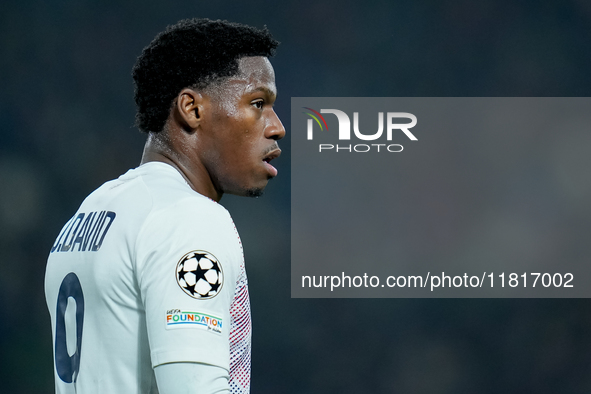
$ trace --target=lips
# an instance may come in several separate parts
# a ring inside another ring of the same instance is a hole
[[[273,146],[271,151],[265,154],[262,160],[263,161],[265,166],[271,177],[273,177],[277,176],[278,172],[276,168],[270,164],[270,161],[280,156],[281,152],[281,151],[277,146]]]

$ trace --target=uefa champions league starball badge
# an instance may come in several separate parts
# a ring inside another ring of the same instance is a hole
[[[220,263],[214,255],[208,252],[200,250],[196,250],[188,253],[181,258],[176,267],[176,280],[182,290],[188,295],[196,299],[208,299],[214,297],[220,292],[223,284],[223,271]]]

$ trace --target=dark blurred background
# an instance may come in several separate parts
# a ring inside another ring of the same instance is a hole
[[[53,388],[51,329],[43,289],[45,259],[59,230],[87,194],[104,182],[138,165],[145,137],[133,127],[135,108],[130,70],[141,50],[167,25],[188,17],[222,18],[262,27],[265,23],[282,43],[274,60],[279,94],[276,110],[286,126],[290,124],[290,96],[589,96],[591,92],[591,3],[585,0],[545,1],[438,1],[434,0],[277,2],[230,2],[50,1],[31,0],[27,2],[3,2],[0,8],[0,188],[0,393],[51,393]],[[317,300],[290,298],[290,145],[287,137],[278,163],[280,174],[262,198],[251,200],[225,196],[222,202],[232,213],[243,240],[249,277],[254,324],[252,393],[591,393],[591,301],[584,299],[558,300],[547,299]]]

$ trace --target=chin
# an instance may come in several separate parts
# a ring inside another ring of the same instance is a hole
[[[263,195],[266,184],[261,186],[245,187],[239,188],[232,190],[226,190],[225,193],[231,194],[239,196],[250,197],[259,197]]]
[[[268,184],[269,179],[265,179],[263,180],[259,179],[258,181],[252,182],[249,184],[244,185],[242,188],[243,193],[242,194],[243,196],[252,197],[259,197],[263,195],[264,190]]]
[[[230,187],[224,188],[224,193],[240,196],[251,197],[260,197],[263,193],[268,183],[268,180],[259,180],[258,181],[246,183],[241,185],[235,184]]]
[[[259,197],[263,195],[264,191],[264,189],[262,188],[252,188],[254,189],[250,189],[246,190],[246,192],[245,196],[250,197]]]

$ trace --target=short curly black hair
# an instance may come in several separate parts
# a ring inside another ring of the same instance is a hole
[[[161,132],[169,115],[173,101],[182,89],[189,87],[204,89],[213,84],[238,73],[238,59],[247,56],[273,56],[279,43],[272,36],[266,27],[262,30],[246,25],[220,20],[198,19],[184,19],[175,24],[169,26],[162,32],[146,47],[138,58],[132,72],[135,85],[135,101],[137,105],[136,124],[139,129],[145,132]]]

